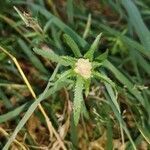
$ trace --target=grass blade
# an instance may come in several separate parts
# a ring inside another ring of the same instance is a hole
[[[52,94],[57,91],[61,88],[63,87],[59,86],[58,89],[50,88],[49,90],[50,85],[51,87],[51,83],[50,81],[52,81],[55,77],[56,74],[58,70],[58,68],[57,66],[53,73],[49,80],[49,81],[45,89],[43,92],[39,97],[39,98],[36,99],[34,103],[32,103],[32,104],[27,111],[19,123],[15,129],[15,130],[12,135],[7,142],[3,149],[4,150],[8,150],[9,147],[16,137],[18,133],[22,128],[30,117],[34,111],[38,106],[42,100],[43,100]]]
[[[27,109],[31,104],[31,102],[27,102],[29,103],[26,103],[18,107],[13,110],[12,110],[5,114],[1,115],[0,116],[0,123],[3,123],[14,118],[19,115],[20,115],[20,113],[26,110],[27,110]]]
[[[147,50],[150,52],[150,32],[144,23],[141,16],[139,11],[135,4],[134,4],[132,0],[122,0],[122,4],[128,13],[130,20],[138,35],[141,41]]]
[[[21,47],[23,51],[28,57],[29,59],[35,67],[39,70],[44,73],[48,73],[48,72],[44,66],[41,62],[33,53],[26,44],[23,40],[19,39],[18,42]]]
[[[73,25],[74,20],[73,15],[74,17],[74,13],[73,2],[75,1],[71,0],[67,0],[67,10],[68,20],[71,25]]]
[[[129,139],[132,144],[134,150],[137,150],[133,140],[132,139],[132,138],[123,120],[122,121],[122,117],[119,111],[118,110],[117,105],[115,105],[113,101],[115,101],[113,100],[117,101],[115,96],[114,95],[113,93],[112,95],[113,91],[114,90],[112,90],[110,85],[109,84],[105,82],[105,86],[109,94],[110,98],[105,94],[106,98],[109,100],[110,104],[111,107],[115,115],[118,120],[119,123],[124,130],[127,135]]]
[[[145,108],[147,111],[147,104],[142,96],[136,88],[134,88],[134,84],[130,81],[129,81],[127,77],[122,74],[113,64],[110,64],[112,63],[108,61],[104,61],[103,66],[109,69],[121,83],[125,86],[126,86],[130,93],[132,93],[134,96]]]
[[[50,19],[52,19],[52,22],[59,28],[70,36],[73,38],[71,39],[74,39],[77,44],[78,46],[79,44],[82,48],[86,48],[84,47],[87,46],[86,40],[85,42],[75,31],[74,31],[59,19],[50,13],[50,12],[43,8],[35,4],[29,4],[31,5],[33,9],[37,10],[49,20]]]
[[[5,94],[1,88],[0,89],[0,98],[4,99],[3,100],[3,104],[4,103],[6,108],[8,109],[12,108],[12,105],[10,101]]]
[[[91,13],[90,15],[89,13],[87,22],[84,33],[83,34],[83,38],[86,39],[90,31],[91,23],[92,22]]]

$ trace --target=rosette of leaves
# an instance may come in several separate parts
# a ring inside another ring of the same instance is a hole
[[[52,51],[44,50],[38,48],[34,48],[34,51],[38,54],[49,59],[53,62],[58,63],[63,66],[66,67],[64,72],[61,72],[58,76],[59,78],[54,82],[54,86],[59,86],[60,83],[68,79],[71,80],[71,84],[73,83],[74,96],[73,105],[73,112],[74,124],[77,125],[79,121],[80,115],[85,106],[84,103],[83,94],[88,95],[90,87],[91,79],[95,79],[109,83],[114,89],[115,85],[106,75],[101,73],[98,68],[102,66],[103,62],[107,57],[108,51],[102,54],[95,58],[94,57],[94,52],[98,49],[98,45],[100,41],[101,35],[101,34],[98,35],[88,50],[83,56],[78,46],[75,42],[69,35],[65,34],[63,35],[65,43],[66,43],[70,48],[74,54],[74,57],[68,56],[60,56],[56,54],[56,53]]]

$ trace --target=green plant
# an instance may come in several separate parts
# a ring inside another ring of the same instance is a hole
[[[36,53],[42,56],[47,58],[52,61],[58,63],[59,67],[62,66],[67,67],[62,70],[66,70],[66,71],[59,73],[59,74],[54,71],[55,77],[55,79],[53,75],[50,79],[48,85],[45,90],[39,98],[40,102],[42,100],[50,86],[52,86],[51,88],[56,90],[54,91],[56,91],[64,86],[60,86],[60,84],[65,82],[69,85],[70,84],[74,91],[73,109],[73,113],[74,123],[76,127],[79,121],[80,115],[82,112],[85,116],[86,110],[83,98],[83,96],[84,92],[86,96],[88,96],[90,85],[92,79],[97,79],[101,81],[104,81],[110,84],[116,92],[116,90],[114,82],[103,73],[99,72],[98,68],[102,66],[103,66],[103,61],[107,60],[108,51],[98,56],[94,59],[94,52],[97,50],[99,42],[100,42],[101,34],[98,35],[93,43],[83,57],[77,45],[74,41],[69,35],[65,34],[63,36],[66,43],[68,44],[75,56],[76,57],[64,56],[60,56],[50,50],[47,50],[36,48],[33,49]],[[32,109],[33,112],[39,102],[37,99],[34,106],[34,109],[31,106],[29,110],[32,113],[30,110]],[[69,69],[67,70],[65,69],[69,67]],[[19,128],[16,129],[19,131]],[[28,116],[29,118],[29,113]],[[25,124],[25,119],[24,122]]]
[[[2,124],[3,130],[0,126],[0,132],[7,138],[12,133],[6,144],[0,137],[0,149],[7,150],[12,142],[12,147],[16,145],[23,148],[33,146],[40,148],[41,145],[47,146],[52,143],[50,139],[55,139],[54,144],[63,149],[80,148],[81,140],[85,140],[86,149],[89,149],[92,143],[104,137],[100,129],[104,129],[107,137],[102,140],[106,145],[105,149],[115,149],[114,144],[114,140],[118,140],[122,146],[128,149],[139,149],[141,143],[150,144],[150,135],[149,131],[150,125],[149,81],[150,69],[149,58],[150,60],[149,30],[147,27],[150,13],[147,0],[139,0],[135,1],[129,0],[124,0],[120,1],[114,0],[97,1],[96,6],[101,5],[100,8],[93,6],[95,1],[81,1],[78,3],[72,0],[67,0],[65,5],[60,8],[56,1],[45,1],[37,0],[32,2],[21,0],[15,0],[12,2],[8,1],[1,4],[0,17],[0,26],[1,32],[0,43],[2,52],[0,52],[0,124]],[[42,123],[44,128],[49,130],[48,135],[44,133],[41,137],[46,137],[48,144],[40,143],[38,139],[31,138],[30,133],[30,129],[24,126],[27,122],[32,115],[37,117],[40,123]],[[95,41],[94,51],[89,44],[101,31],[104,35],[99,48],[97,44],[100,42],[100,34]],[[41,105],[47,116],[45,119],[37,108]],[[17,12],[13,9],[14,4],[21,10],[25,10],[30,13],[23,13],[16,8]],[[82,139],[78,141],[81,129],[84,133]],[[130,120],[127,120],[128,114],[132,121],[135,126],[130,126]],[[20,134],[26,137],[16,141]],[[30,88],[24,80],[29,80]],[[86,130],[90,126],[94,126],[94,129]],[[14,98],[16,102],[15,105],[11,102]],[[1,113],[1,105],[5,108]],[[62,130],[66,132],[62,137]],[[66,44],[61,39],[64,32],[63,38]],[[41,55],[37,56],[34,51]],[[107,77],[110,76],[113,82]],[[20,74],[22,70],[25,74]],[[32,99],[36,100],[34,102],[30,101]],[[69,105],[72,100],[73,105]],[[24,113],[23,118],[20,114]],[[11,121],[14,121],[13,127]],[[45,86],[45,90],[41,92]],[[5,132],[8,128],[9,132]]]
[[[80,114],[84,109],[81,109],[86,105],[82,104],[84,103],[83,99],[84,89],[85,91],[85,95],[88,96],[90,85],[92,79],[97,79],[101,81],[105,81],[108,82],[115,90],[115,84],[106,75],[99,72],[98,68],[102,66],[103,66],[103,62],[107,57],[108,51],[100,55],[94,59],[94,52],[97,50],[99,42],[100,42],[101,34],[98,35],[93,43],[85,54],[84,57],[81,53],[78,46],[75,42],[69,35],[65,34],[63,36],[65,41],[69,46],[74,54],[75,57],[65,56],[59,56],[52,51],[47,51],[36,48],[34,48],[34,52],[43,56],[49,59],[54,62],[58,63],[61,65],[69,67],[68,71],[65,68],[62,70],[66,70],[65,72],[61,72],[58,76],[60,77],[53,84],[55,85],[53,86],[58,86],[60,82],[62,82],[68,79],[71,79],[73,86],[74,93],[73,110],[74,121],[75,125],[77,125],[79,120]]]

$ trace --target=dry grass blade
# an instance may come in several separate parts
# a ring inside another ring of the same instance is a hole
[[[14,62],[16,66],[24,81],[32,95],[35,100],[37,98],[36,95],[33,90],[29,82],[20,66],[16,58],[12,55],[6,50],[2,47],[0,45],[0,49],[10,57]],[[59,142],[59,143],[64,150],[66,150],[66,148],[59,135],[53,126],[49,118],[46,113],[41,104],[38,105],[38,106],[44,117],[46,121],[47,125],[50,135],[51,137],[53,133],[54,133],[54,134]]]
[[[23,144],[16,140],[14,140],[14,143],[18,145],[19,145],[22,150],[26,150],[25,146]],[[1,133],[6,137],[10,136],[9,135],[4,129],[0,127],[0,133]]]
[[[31,28],[37,32],[38,33],[43,34],[43,30],[42,29],[36,20],[34,20],[30,14],[24,12],[23,14],[19,9],[14,6],[14,8],[22,19],[26,25],[26,26]]]

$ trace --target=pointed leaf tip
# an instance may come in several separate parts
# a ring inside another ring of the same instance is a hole
[[[71,36],[67,34],[63,34],[64,41],[71,49],[75,56],[76,57],[81,57],[82,55],[78,46],[74,40],[73,40]]]
[[[107,59],[109,51],[109,49],[108,49],[103,53],[101,54],[97,57],[95,59],[101,62]]]
[[[96,38],[92,44],[90,48],[84,56],[86,58],[90,60],[91,62],[93,60],[94,54],[94,53],[98,47],[99,42],[102,35],[102,33],[100,33]]]
[[[43,57],[47,58],[53,62],[59,63],[63,64],[63,62],[61,58],[61,57],[51,50],[43,50],[39,48],[35,48],[37,47],[33,48],[33,51],[37,54],[42,56]]]

